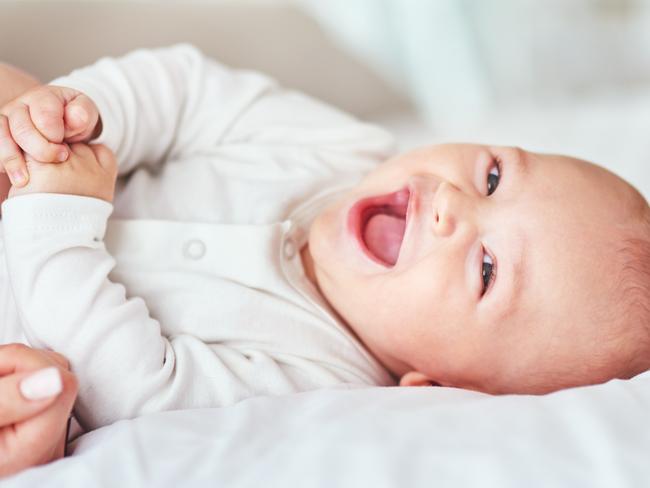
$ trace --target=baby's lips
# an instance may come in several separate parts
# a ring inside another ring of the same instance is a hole
[[[394,259],[387,260],[376,252],[379,245],[375,246],[375,253],[370,249],[366,240],[366,227],[370,219],[380,214],[388,214],[403,220],[406,219],[410,193],[408,185],[399,190],[386,194],[363,198],[356,202],[350,209],[348,215],[348,231],[353,235],[364,254],[373,261],[385,267],[392,267]],[[395,241],[390,244],[391,249],[395,247]],[[396,233],[403,237],[403,232],[397,232]],[[391,255],[395,253],[395,249],[392,249]],[[375,238],[377,233],[371,233]],[[402,242],[400,238],[400,247]],[[385,228],[380,233],[384,232]]]

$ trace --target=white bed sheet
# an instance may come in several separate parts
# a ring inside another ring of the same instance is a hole
[[[326,390],[281,397],[257,397],[227,408],[179,411],[155,414],[115,424],[84,435],[78,441],[73,456],[47,466],[32,469],[4,482],[3,488],[20,487],[170,486],[287,487],[441,487],[452,486],[513,487],[532,486],[603,487],[647,486],[650,482],[650,425],[650,372],[629,380],[567,390],[544,396],[493,396],[451,388],[369,388],[350,390]]]

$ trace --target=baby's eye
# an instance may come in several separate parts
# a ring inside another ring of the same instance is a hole
[[[482,271],[481,269],[483,286],[481,296],[485,295],[490,285],[494,280],[495,276],[494,267],[494,263],[492,257],[484,251],[484,255],[482,265]]]
[[[489,196],[493,194],[496,190],[499,184],[500,180],[500,165],[497,160],[487,176],[487,195]]]

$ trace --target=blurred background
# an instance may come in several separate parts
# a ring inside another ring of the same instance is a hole
[[[650,193],[650,0],[216,0],[197,2],[177,1],[0,1],[0,60],[21,66],[46,81],[104,55],[118,55],[136,47],[163,45],[181,41],[193,42],[206,53],[230,65],[264,71],[279,79],[282,83],[328,101],[364,119],[384,125],[397,135],[401,149],[448,140],[518,145],[533,150],[571,154],[600,163],[633,182],[648,197]]]

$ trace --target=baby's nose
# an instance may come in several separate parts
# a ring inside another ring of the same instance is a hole
[[[456,226],[455,204],[456,194],[459,190],[450,183],[444,181],[439,184],[432,203],[433,219],[433,225],[434,233],[439,237],[449,237],[454,233]]]

